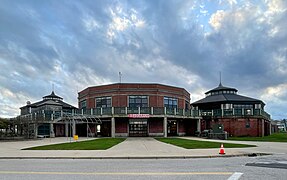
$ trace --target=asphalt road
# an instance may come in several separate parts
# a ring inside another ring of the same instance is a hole
[[[166,180],[171,179],[211,179],[215,180],[220,179],[283,179],[287,179],[287,155],[285,154],[280,155],[253,157],[214,158],[192,159],[121,159],[115,160],[109,159],[97,160],[93,159],[89,160],[79,159],[29,159],[0,159],[0,180],[7,180],[29,179],[33,180],[48,180],[67,179],[72,180],[89,179],[125,179],[123,180],[130,179],[162,179]],[[264,163],[264,167],[260,166]]]

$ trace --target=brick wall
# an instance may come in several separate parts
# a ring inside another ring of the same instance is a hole
[[[128,131],[128,119],[118,118],[116,118],[115,121],[115,133],[127,133]]]
[[[88,108],[93,107],[95,107],[95,99],[93,98],[88,98],[87,101],[87,106]]]
[[[186,131],[186,129],[183,121],[182,120],[178,120],[180,121],[177,121],[178,125],[178,133],[185,133]]]
[[[149,119],[149,133],[163,133],[163,119],[155,118],[153,119]]]
[[[127,107],[127,96],[125,95],[114,95],[116,96],[112,96],[112,106],[115,107]]]
[[[211,120],[210,122],[211,128],[213,124],[223,124],[224,128],[225,129],[223,130],[228,132],[230,136],[262,136],[262,134],[268,135],[268,133],[267,131],[270,123],[267,120],[263,126],[262,125],[262,119],[258,118],[224,118],[220,119],[216,120],[218,121]],[[204,129],[206,122],[207,121],[202,121],[201,127]],[[264,119],[263,122],[264,124]]]
[[[176,87],[169,86],[158,84],[112,84],[100,86],[90,87],[78,93],[78,102],[85,100],[87,100],[87,108],[95,108],[95,97],[112,96],[112,106],[117,107],[126,107],[128,104],[127,100],[129,95],[145,95],[149,96],[149,103],[150,107],[164,107],[164,96],[178,98],[178,108],[184,108],[186,101],[190,102],[190,95],[185,89]]]

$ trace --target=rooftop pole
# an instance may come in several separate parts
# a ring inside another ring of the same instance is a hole
[[[119,83],[121,83],[122,77],[122,73],[120,71],[119,73]]]
[[[220,82],[219,86],[222,86],[221,74],[221,70],[219,73],[220,78]]]

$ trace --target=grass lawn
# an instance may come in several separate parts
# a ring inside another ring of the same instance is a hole
[[[269,136],[259,137],[229,137],[228,140],[232,140],[249,141],[258,141],[275,142],[287,142],[287,133],[274,133]]]
[[[178,138],[154,138],[157,140],[166,143],[181,147],[188,149],[198,149],[215,148],[220,148],[220,147],[222,143],[219,142],[212,142],[204,141],[190,140]],[[224,144],[224,148],[237,148],[252,147],[256,147],[255,145],[237,144],[227,143],[223,143]]]
[[[126,139],[124,138],[102,138],[98,139],[85,141],[83,141],[68,143],[56,144],[52,145],[40,146],[30,148],[22,149],[25,150],[105,150],[110,148],[124,141]]]

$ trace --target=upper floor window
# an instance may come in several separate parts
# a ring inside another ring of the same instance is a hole
[[[253,109],[253,105],[251,104],[234,104],[234,106],[232,106],[236,109]]]
[[[80,108],[82,109],[86,109],[87,105],[87,101],[85,100],[84,100],[80,102]]]
[[[148,96],[129,96],[129,107],[148,107]]]
[[[171,108],[177,108],[178,106],[178,99],[177,98],[169,97],[164,97],[164,107]]]
[[[111,97],[100,97],[96,98],[96,107],[99,108],[111,107]]]
[[[225,94],[237,94],[236,91],[232,90],[221,90],[219,91],[215,91],[207,93],[206,96],[216,95]]]
[[[185,109],[190,109],[190,105],[189,101],[185,101]]]
[[[255,104],[255,109],[261,109],[262,108],[261,104]]]
[[[231,104],[223,104],[222,107],[223,105],[223,109],[232,109],[233,107],[233,105]]]

